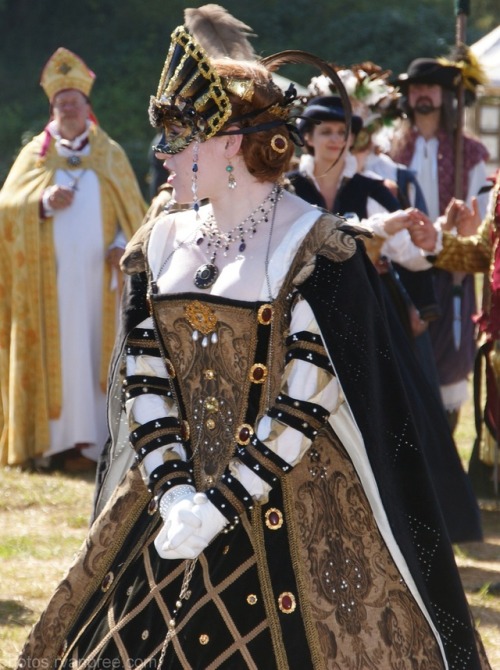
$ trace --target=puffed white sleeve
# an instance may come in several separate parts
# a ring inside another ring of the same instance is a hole
[[[265,501],[279,471],[285,474],[300,461],[331,414],[335,412],[343,401],[341,390],[324,347],[319,328],[309,304],[301,298],[294,307],[291,318],[290,333],[287,339],[287,359],[280,392],[273,406],[256,424],[253,438],[248,446],[240,448],[230,465],[230,472],[249,493],[253,499],[261,502]]]
[[[167,371],[156,340],[151,317],[149,317],[136,327],[127,338],[126,376],[124,382],[124,400],[130,428],[130,441],[136,452],[136,458],[142,467],[144,477],[148,482],[153,472],[164,464],[166,458],[185,460],[186,454],[180,438],[180,430],[177,407],[173,400]]]

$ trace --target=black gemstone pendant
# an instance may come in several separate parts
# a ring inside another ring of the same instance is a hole
[[[217,279],[219,272],[217,266],[212,263],[208,263],[200,266],[197,270],[194,276],[194,284],[197,288],[201,289],[205,289],[211,287]]]

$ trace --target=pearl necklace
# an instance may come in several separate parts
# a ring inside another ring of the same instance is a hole
[[[194,274],[194,285],[200,289],[207,289],[214,284],[219,274],[219,269],[216,264],[217,253],[222,250],[223,256],[227,257],[231,247],[235,242],[239,241],[238,253],[242,254],[245,250],[247,245],[246,239],[251,239],[258,232],[258,228],[261,223],[269,221],[269,216],[283,195],[283,189],[276,183],[262,203],[257,206],[245,219],[226,233],[220,230],[213,214],[209,215],[200,228],[200,234],[196,241],[198,247],[206,243],[206,253],[210,258],[209,262],[201,265]]]

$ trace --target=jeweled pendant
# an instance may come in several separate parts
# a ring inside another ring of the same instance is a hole
[[[81,158],[76,155],[72,155],[68,157],[66,161],[69,166],[72,167],[78,167],[81,163]]]
[[[197,288],[202,289],[206,289],[212,286],[216,280],[219,274],[219,270],[216,265],[212,263],[208,263],[200,266],[197,270],[194,276],[194,284]]]

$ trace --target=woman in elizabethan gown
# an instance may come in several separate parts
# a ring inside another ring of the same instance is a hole
[[[183,26],[176,29],[149,117],[164,132],[156,153],[164,160],[178,202],[194,204],[187,210],[161,214],[130,249],[128,272],[133,272],[129,330],[117,370],[123,372],[123,403],[137,460],[93,524],[85,544],[30,636],[20,657],[20,668],[43,662],[48,667],[68,668],[133,667],[137,668],[316,669],[356,667],[441,669],[489,667],[477,637],[422,457],[412,417],[390,347],[377,277],[352,229],[283,189],[282,179],[294,150],[293,95],[274,84],[269,70],[284,58],[280,54],[257,63],[211,58]]]

